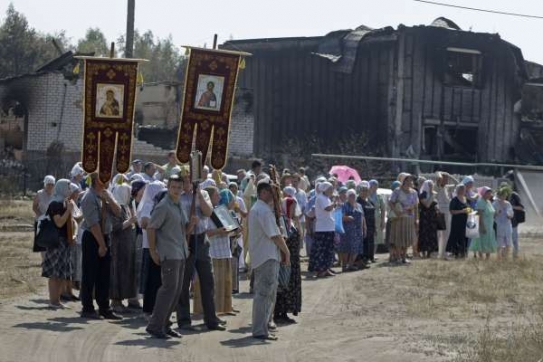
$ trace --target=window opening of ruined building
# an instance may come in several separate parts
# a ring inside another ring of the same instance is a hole
[[[482,57],[481,52],[477,50],[460,48],[447,48],[446,58],[445,85],[469,87],[481,87]]]
[[[478,132],[477,128],[466,128],[446,127],[444,135],[444,156],[455,156],[462,160],[470,160],[474,159],[477,153],[477,144]]]

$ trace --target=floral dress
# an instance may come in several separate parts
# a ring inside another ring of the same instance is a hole
[[[343,214],[346,216],[351,216],[354,220],[343,223],[345,234],[341,235],[341,241],[338,247],[338,252],[359,255],[362,251],[362,241],[364,236],[363,233],[362,219],[364,216],[364,212],[361,205],[357,203],[354,208],[350,203],[345,203],[343,206]]]
[[[495,210],[491,202],[487,200],[481,198],[477,203],[477,210],[483,210],[483,215],[482,220],[484,224],[486,232],[484,234],[480,233],[480,237],[472,240],[470,247],[470,251],[485,253],[491,253],[496,252],[497,248],[497,244],[496,237],[493,227],[494,221]],[[481,228],[481,224],[479,227]]]

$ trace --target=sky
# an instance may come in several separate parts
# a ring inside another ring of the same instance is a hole
[[[215,33],[219,35],[219,44],[230,39],[244,39],[305,36],[321,36],[338,29],[352,29],[362,25],[377,28],[388,26],[429,24],[437,17],[444,16],[454,21],[463,29],[478,32],[499,33],[501,37],[521,48],[525,58],[543,64],[543,48],[539,37],[543,32],[543,19],[532,19],[491,14],[436,6],[408,0],[275,0],[271,1],[257,0],[210,0],[200,1],[178,0],[136,0],[136,28],[142,31],[150,30],[157,36],[163,38],[171,35],[175,44],[210,47]],[[10,3],[14,5],[16,10],[24,14],[33,28],[42,32],[53,33],[64,30],[74,43],[83,36],[89,27],[99,27],[110,41],[114,41],[126,31],[126,0],[0,0],[0,16],[2,20]],[[435,0],[465,6],[543,16],[543,0]]]

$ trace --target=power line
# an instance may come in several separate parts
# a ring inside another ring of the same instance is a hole
[[[438,2],[425,0],[412,0],[414,1],[424,3],[441,6],[461,9],[489,13],[501,15],[513,16],[520,17],[538,19],[543,19],[543,16],[532,15],[516,13],[501,11],[485,9],[476,8],[445,3]]]

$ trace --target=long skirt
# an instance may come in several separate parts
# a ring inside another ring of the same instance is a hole
[[[64,280],[71,280],[73,274],[72,269],[71,249],[65,238],[61,238],[60,242],[58,247],[49,249],[46,250],[44,259],[42,263],[42,277],[59,279]]]
[[[212,259],[215,288],[214,293],[215,308],[217,314],[231,313],[233,311],[232,302],[232,281],[231,258],[227,258],[225,259]],[[203,312],[199,278],[196,278],[194,286],[194,309],[193,307],[194,314],[202,314]]]
[[[334,243],[335,231],[329,232],[315,232],[314,237],[314,242],[311,253],[308,270],[311,272],[321,272],[325,271],[329,269],[333,266],[335,257],[334,253],[335,247]]]
[[[398,248],[407,248],[413,245],[416,237],[415,230],[415,223],[413,218],[407,217],[399,217],[394,219],[394,221],[391,225],[391,229],[390,244]]]
[[[233,292],[238,293],[239,291],[239,272],[240,262],[239,264],[240,257],[243,252],[242,247],[238,245],[238,239],[232,239],[231,242],[233,252],[232,253],[231,263],[232,277],[232,288]]]
[[[110,288],[110,298],[114,300],[121,300],[136,297],[137,293],[136,278],[136,255],[134,235],[133,230],[128,229],[112,233],[111,252],[111,265]]]
[[[301,238],[299,233],[295,230],[291,235],[286,242],[290,252],[291,272],[288,288],[279,287],[277,291],[275,310],[275,314],[293,313],[297,313],[301,312],[302,302],[302,283],[300,263],[300,242]]]
[[[135,275],[134,284],[136,289],[140,294],[141,277],[142,273],[143,255],[143,248],[142,246],[143,236],[142,234],[138,234],[136,235],[135,244]]]
[[[82,245],[80,244],[75,244],[70,246],[70,250],[72,262],[72,281],[79,282],[81,281],[82,273]]]

